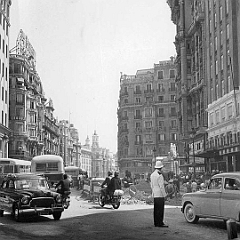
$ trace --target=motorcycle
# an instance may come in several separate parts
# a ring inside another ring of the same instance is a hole
[[[111,196],[107,194],[106,195],[106,190],[107,189],[104,188],[100,189],[99,197],[98,198],[98,202],[101,207],[102,207],[106,204],[110,204],[112,205],[114,209],[118,209],[120,205],[121,198],[123,194],[123,191],[119,189],[115,190],[112,196]]]
[[[69,191],[64,191],[64,193],[62,195],[62,201],[64,209],[67,209],[70,205],[70,196],[71,192]]]

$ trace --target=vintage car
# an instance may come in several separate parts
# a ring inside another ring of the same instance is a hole
[[[54,220],[59,220],[64,209],[62,203],[62,199],[61,195],[57,193],[50,190],[45,178],[32,173],[20,173],[16,174],[8,174],[4,179],[0,188],[0,216],[3,217],[4,211],[9,212],[13,215],[16,221],[20,221],[24,216],[37,215],[53,215]]]
[[[240,220],[240,172],[228,172],[226,173],[220,173],[213,176],[210,180],[205,189],[196,192],[188,193],[184,194],[182,198],[182,207],[181,209],[187,222],[192,223],[197,223],[200,218],[213,218],[225,220],[232,219],[239,222]]]

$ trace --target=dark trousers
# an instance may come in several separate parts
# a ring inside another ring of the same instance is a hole
[[[157,226],[162,225],[165,223],[163,222],[164,216],[164,205],[165,201],[163,197],[156,197],[158,198],[154,198],[154,213],[153,211],[154,219],[154,225]]]

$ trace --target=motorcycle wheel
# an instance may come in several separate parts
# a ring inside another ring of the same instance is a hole
[[[63,205],[64,209],[68,209],[68,208],[70,204],[70,202],[66,200]]]
[[[121,201],[117,200],[113,202],[112,205],[114,209],[118,209],[120,205],[120,202]]]
[[[99,204],[102,208],[105,204],[105,197],[101,194],[99,194],[98,201]]]

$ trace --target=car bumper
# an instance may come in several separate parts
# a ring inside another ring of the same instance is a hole
[[[19,209],[19,214],[22,215],[50,215],[57,212],[63,212],[64,210],[64,208],[62,207],[56,207],[52,208],[37,208],[23,209]]]

